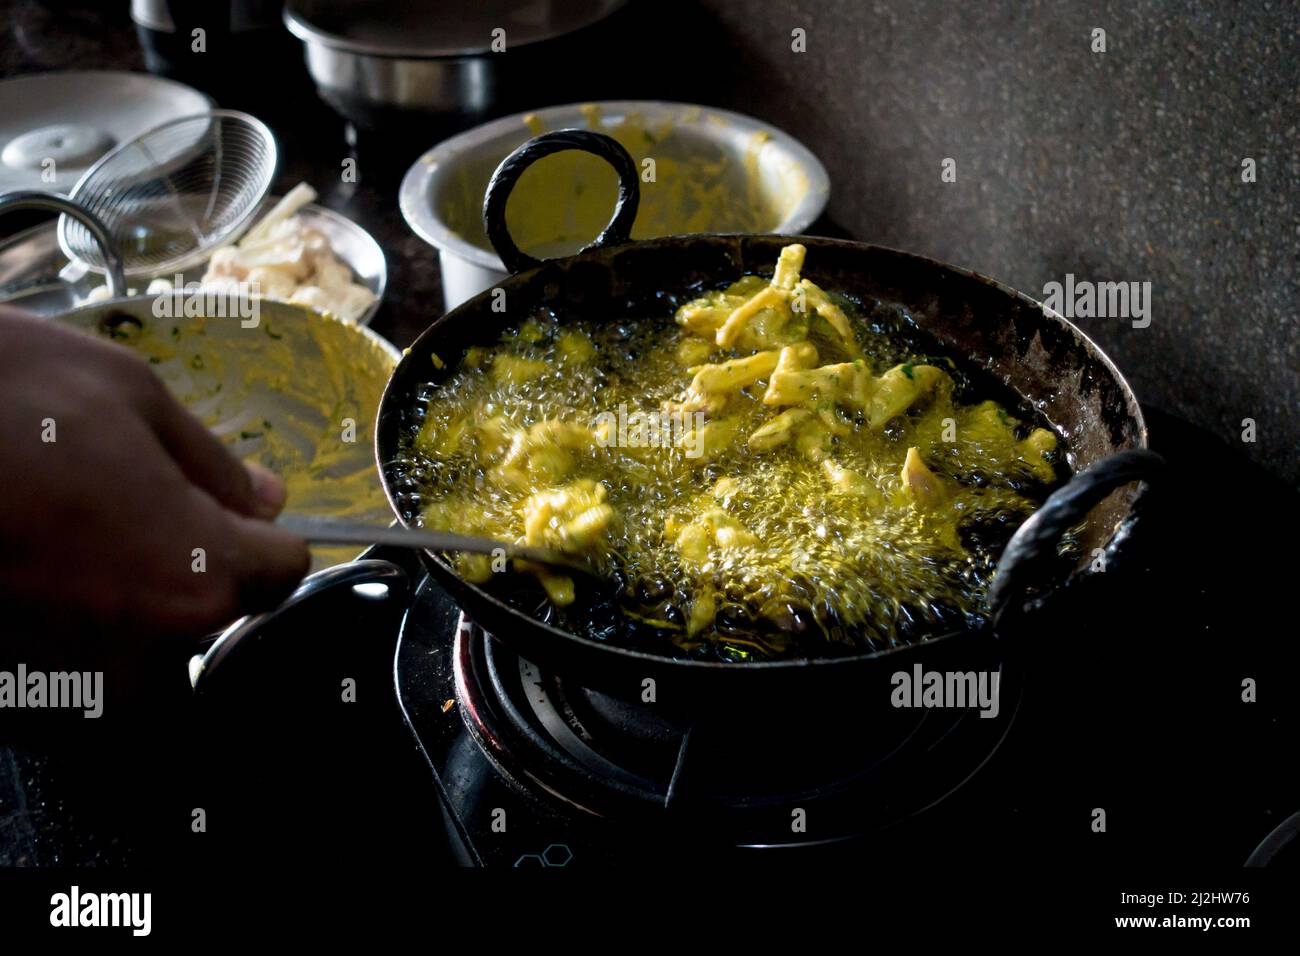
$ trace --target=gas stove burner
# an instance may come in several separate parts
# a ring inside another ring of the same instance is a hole
[[[582,833],[602,846],[683,838],[724,847],[791,847],[839,842],[872,833],[929,808],[957,789],[989,759],[1007,733],[1022,692],[1018,676],[1004,666],[999,716],[983,720],[974,710],[865,709],[860,702],[787,701],[768,708],[676,714],[645,703],[620,699],[537,667],[467,618],[436,585],[426,580],[406,621],[397,661],[397,682],[412,726],[434,768],[457,825],[470,840],[490,814],[482,803],[489,788],[471,775],[487,774],[532,812],[550,820],[551,832]],[[433,688],[441,707],[416,706],[412,698]]]

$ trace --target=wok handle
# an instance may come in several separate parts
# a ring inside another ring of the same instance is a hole
[[[536,161],[551,154],[571,150],[585,151],[604,159],[614,167],[619,179],[618,197],[610,223],[592,242],[582,248],[583,252],[628,241],[639,205],[639,179],[635,162],[622,145],[609,136],[588,130],[566,129],[543,134],[527,141],[503,160],[495,170],[487,186],[483,208],[483,219],[488,238],[509,272],[516,273],[539,267],[542,261],[521,251],[509,234],[505,214],[508,198],[523,172]]]
[[[11,210],[32,209],[56,212],[72,217],[82,223],[92,235],[102,252],[106,269],[106,280],[111,297],[118,298],[125,296],[127,291],[122,260],[104,223],[92,212],[80,203],[60,195],[33,190],[8,192],[0,196],[0,214]]]
[[[407,573],[401,566],[389,561],[378,559],[360,559],[319,571],[306,577],[295,591],[278,606],[269,611],[244,617],[231,624],[202,655],[195,656],[190,662],[190,682],[196,693],[201,692],[206,685],[206,679],[240,643],[280,617],[289,610],[326,591],[345,586],[378,583],[406,587],[409,581]]]
[[[1056,491],[1020,526],[1004,549],[989,591],[988,602],[995,626],[1001,617],[1040,575],[1044,559],[1054,555],[1062,538],[1067,531],[1084,520],[1093,507],[1114,490],[1134,481],[1146,481],[1161,476],[1166,468],[1165,460],[1159,455],[1146,449],[1129,449],[1105,458],[1077,475]]]

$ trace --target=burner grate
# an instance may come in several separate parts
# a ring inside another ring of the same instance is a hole
[[[793,845],[803,842],[807,832],[791,829],[792,813],[815,814],[817,840],[840,840],[870,832],[927,807],[956,789],[988,759],[1006,733],[1020,688],[1004,676],[1004,718],[982,721],[969,711],[872,711],[872,724],[853,723],[854,710],[799,707],[791,713],[714,714],[705,719],[666,714],[649,705],[617,699],[542,671],[462,616],[456,629],[453,654],[456,688],[466,726],[497,772],[528,798],[581,817],[643,828],[661,823],[676,830],[725,836],[732,845]]]

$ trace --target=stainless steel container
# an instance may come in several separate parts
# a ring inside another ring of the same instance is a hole
[[[379,128],[403,114],[443,114],[475,123],[501,109],[506,86],[529,89],[546,83],[547,65],[536,54],[545,54],[551,42],[595,24],[623,5],[626,0],[477,0],[472,4],[456,5],[418,0],[385,3],[380,0],[290,0],[284,8],[284,24],[304,43],[306,64],[321,97],[342,115],[363,128]]]
[[[439,250],[445,308],[450,309],[503,280],[508,272],[486,239],[479,211],[487,182],[499,162],[528,139],[542,131],[578,127],[614,132],[628,121],[654,131],[651,156],[633,155],[639,164],[655,157],[664,169],[666,160],[689,155],[745,185],[723,201],[742,204],[757,198],[768,212],[750,229],[732,229],[701,218],[701,228],[662,231],[633,229],[637,239],[672,232],[761,232],[797,234],[807,229],[824,210],[830,189],[826,169],[806,147],[785,132],[747,116],[709,107],[654,101],[613,101],[593,104],[572,104],[504,117],[452,137],[422,155],[407,172],[398,195],[402,212],[412,231]],[[587,187],[584,182],[557,183],[556,206],[571,207],[573,195]],[[653,186],[643,185],[639,226],[652,216]],[[555,255],[564,249],[530,249],[540,255]]]

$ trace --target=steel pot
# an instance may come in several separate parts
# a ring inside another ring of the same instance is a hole
[[[384,3],[293,0],[284,6],[284,23],[303,43],[307,68],[322,99],[351,122],[368,129],[397,128],[415,118],[439,117],[462,128],[511,108],[508,97],[511,90],[526,90],[544,102],[555,60],[567,38],[598,22],[623,5],[626,0],[582,0],[578,2],[527,4],[497,0],[452,10],[444,4],[421,2]]]

